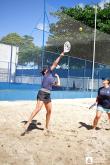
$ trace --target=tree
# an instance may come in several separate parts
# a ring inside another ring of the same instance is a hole
[[[35,46],[35,44],[33,42],[33,37],[28,35],[25,35],[22,37],[16,33],[11,33],[6,36],[2,38],[0,42],[3,43],[12,45],[17,46],[19,47],[19,51],[18,55],[19,59],[18,57],[19,61],[18,59],[19,64],[22,64],[33,61],[33,62],[38,63],[38,57],[40,54],[40,48]]]
[[[90,27],[94,28],[94,8],[93,6],[89,6],[87,5],[83,8],[79,7],[81,6],[77,6],[74,8],[65,8],[60,12],[64,12],[63,13],[68,15],[69,16],[74,18],[75,20],[80,21],[86,25]],[[105,3],[103,10],[100,6],[98,6],[97,15],[97,29],[105,33],[106,33],[110,34],[110,3]]]
[[[18,46],[22,45],[22,37],[16,33],[11,33],[6,36],[2,38],[0,42],[6,44],[15,45],[13,46]]]
[[[72,8],[61,7],[57,12],[51,13],[54,16],[58,18],[57,22],[50,25],[50,30],[51,34],[48,39],[47,46],[47,50],[57,52],[57,50],[61,50],[63,49],[63,45],[66,40],[70,41],[72,45],[72,47],[71,51],[69,55],[87,59],[92,60],[93,52],[94,32],[94,19],[95,15],[94,8],[95,7],[86,5],[84,8],[80,7],[81,6],[76,6]],[[98,62],[110,64],[110,60],[108,60],[108,59],[110,52],[110,36],[109,38],[110,30],[110,3],[106,3],[104,9],[103,9],[98,6],[97,17],[97,29],[96,48],[96,61]],[[79,31],[80,27],[82,27],[83,31]]]

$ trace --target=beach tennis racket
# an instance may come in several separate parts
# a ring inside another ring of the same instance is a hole
[[[95,105],[96,107],[97,103],[92,104],[89,108],[90,109],[92,109]]]
[[[70,51],[71,49],[71,45],[69,41],[66,41],[64,44],[64,53],[66,53]]]

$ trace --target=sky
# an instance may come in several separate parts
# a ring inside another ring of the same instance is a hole
[[[42,32],[34,28],[36,27],[41,29],[42,28],[43,18],[43,4],[44,0],[0,0],[0,39],[10,33],[15,32],[22,36],[25,35],[31,35],[35,38],[36,42],[36,44],[40,45],[42,38]],[[52,22],[52,18],[49,16],[49,12],[55,11],[59,9],[62,6],[68,7],[72,7],[79,4],[82,6],[83,6],[86,4],[100,3],[102,6],[104,1],[110,1],[108,0],[46,0],[46,12],[47,10],[48,21]]]

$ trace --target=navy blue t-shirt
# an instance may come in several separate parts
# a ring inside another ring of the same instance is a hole
[[[55,82],[55,80],[53,76],[52,77],[52,72],[49,67],[48,72],[47,74],[43,76],[42,84],[41,87],[47,89],[48,90],[52,90],[52,86]]]
[[[105,87],[101,87],[100,89],[99,87],[98,94],[98,98],[97,96],[98,104],[99,105],[100,105],[105,108],[110,109],[110,87],[106,88]]]

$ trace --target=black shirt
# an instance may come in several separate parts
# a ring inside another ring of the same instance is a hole
[[[97,100],[99,106],[100,105],[105,108],[110,109],[110,87],[106,88],[105,87],[101,87],[100,89],[99,87],[98,94]]]

